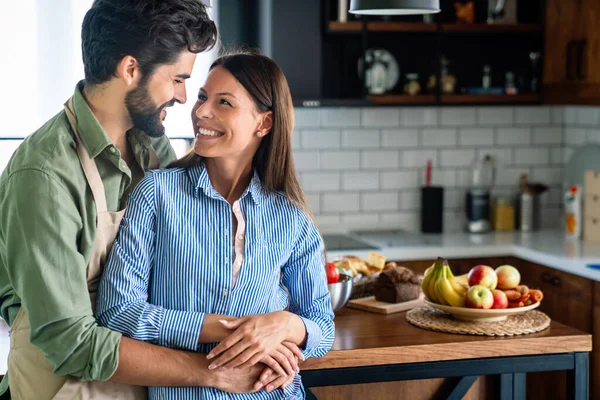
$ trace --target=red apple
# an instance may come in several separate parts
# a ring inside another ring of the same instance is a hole
[[[465,306],[471,308],[486,309],[490,309],[494,303],[494,297],[491,290],[483,286],[479,285],[474,285],[476,286],[471,286],[465,295]]]
[[[468,274],[468,282],[469,286],[474,286],[478,285],[483,286],[491,290],[495,289],[497,285],[497,279],[496,273],[491,267],[484,265],[477,265],[470,270]]]
[[[500,290],[495,289],[497,290],[492,290],[493,300],[493,304],[491,308],[494,309],[504,309],[508,307],[508,299],[506,293]]]
[[[497,277],[497,288],[504,290],[513,289],[520,284],[521,277],[519,271],[514,267],[510,265],[503,265],[495,269]]]

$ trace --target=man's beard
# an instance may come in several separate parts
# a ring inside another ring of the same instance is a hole
[[[165,107],[174,105],[174,100],[165,103],[157,108],[149,95],[147,82],[142,82],[138,87],[128,92],[125,98],[125,104],[133,123],[134,127],[142,131],[150,137],[159,137],[165,134],[165,129],[160,118],[160,114]]]

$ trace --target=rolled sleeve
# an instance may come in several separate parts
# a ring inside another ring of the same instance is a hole
[[[130,196],[125,214],[112,250],[107,260],[105,268],[99,287],[96,313],[99,323],[135,339],[158,344],[168,347],[197,351],[204,318],[203,313],[167,309],[150,303],[148,299],[149,282],[151,277],[155,250],[156,220],[155,186],[153,174],[151,173],[143,179]]]
[[[327,353],[332,346],[335,334],[334,330],[333,313],[329,292],[327,288],[323,254],[324,246],[320,233],[314,224],[304,212],[298,210],[298,226],[295,247],[289,259],[284,267],[283,282],[290,294],[290,302],[289,311],[298,315],[304,323],[306,331],[306,341],[303,353],[306,358],[313,357],[321,357]]]
[[[44,353],[53,366],[53,372],[58,375],[71,375],[83,380],[108,380],[117,369],[120,334],[98,326],[93,315],[87,285],[87,264],[77,245],[83,222],[78,207],[69,191],[52,175],[37,169],[14,171],[0,191],[0,228],[6,250],[3,261],[10,284],[21,301],[21,305],[29,319],[31,325],[30,342]]]

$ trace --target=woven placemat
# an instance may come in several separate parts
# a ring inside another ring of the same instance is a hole
[[[406,317],[408,322],[420,328],[447,333],[460,334],[492,336],[510,336],[527,334],[537,332],[548,328],[551,320],[547,315],[539,311],[533,310],[522,313],[509,316],[506,320],[497,322],[476,322],[460,320],[445,312],[427,307],[418,307],[407,312]]]

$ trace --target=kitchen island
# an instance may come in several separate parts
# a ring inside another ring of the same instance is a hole
[[[406,313],[383,315],[344,308],[336,314],[336,338],[332,349],[324,358],[308,360],[301,365],[301,374],[306,387],[312,388],[307,398],[318,398],[322,400],[353,399],[429,399],[433,394],[437,398],[462,399],[480,375],[499,375],[498,384],[489,390],[500,393],[500,399],[526,399],[527,373],[539,371],[568,370],[568,392],[558,397],[572,399],[588,399],[588,354],[592,348],[592,336],[553,321],[548,329],[537,333],[512,337],[495,337],[447,334],[424,330],[411,325],[406,320]],[[432,393],[431,385],[421,384],[403,387],[398,385],[390,392],[380,384],[364,385],[359,384],[428,379],[433,378],[456,378],[441,385],[437,385]],[[357,385],[352,387],[345,387],[340,385]],[[473,398],[485,398],[475,394]]]

